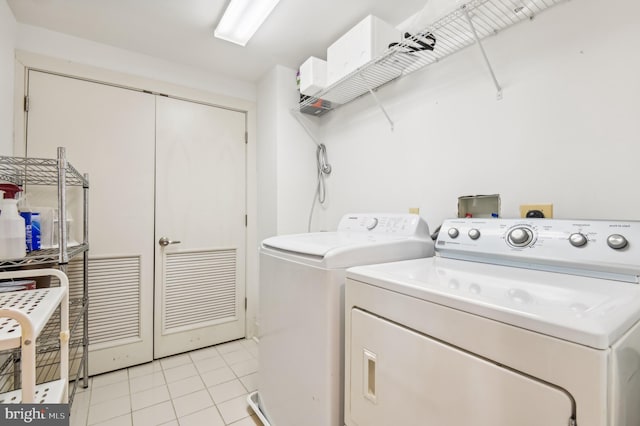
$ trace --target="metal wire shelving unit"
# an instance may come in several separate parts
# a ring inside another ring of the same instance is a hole
[[[6,271],[49,267],[54,266],[66,273],[69,260],[82,256],[82,269],[81,288],[71,292],[69,307],[70,338],[69,345],[69,380],[73,381],[69,393],[69,402],[72,403],[78,384],[88,387],[88,307],[89,303],[88,288],[88,198],[89,182],[87,174],[82,174],[67,162],[65,149],[59,146],[56,159],[33,158],[0,156],[0,180],[16,184],[24,188],[29,185],[57,186],[57,199],[59,247],[29,252],[26,257],[19,259],[0,259],[0,271]],[[60,309],[58,308],[37,339],[36,364],[36,383],[45,383],[60,377],[60,344],[59,339]],[[83,238],[81,244],[68,247],[67,212],[67,191],[68,187],[81,187],[83,195]],[[21,388],[20,380],[22,364],[19,350],[0,351],[0,393]],[[53,280],[50,286],[55,287],[60,285],[59,280]]]
[[[497,33],[520,22],[533,19],[538,13],[567,0],[471,0],[432,23],[422,30],[406,38],[380,55],[313,96],[304,98],[298,105],[298,111],[319,116],[350,102],[368,93],[372,95],[393,127],[393,123],[375,95],[374,90],[398,79],[439,61],[473,44],[478,44],[496,87],[498,100],[502,98],[502,91],[480,40]],[[433,43],[434,38],[433,50],[426,49],[418,50],[411,48]]]

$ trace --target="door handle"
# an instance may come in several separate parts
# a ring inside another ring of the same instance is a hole
[[[161,237],[159,241],[158,240],[159,245],[165,247],[171,244],[177,244],[182,242],[180,241],[173,241],[166,237]]]
[[[377,404],[376,387],[376,368],[377,358],[376,354],[366,349],[363,349],[363,376],[364,380],[363,389],[364,397],[369,400],[375,404]]]

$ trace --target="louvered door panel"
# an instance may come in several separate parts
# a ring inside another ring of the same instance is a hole
[[[236,291],[237,293],[236,260],[237,254],[235,249],[179,253],[169,253],[166,258],[166,279],[164,315],[164,333],[184,331],[188,329],[212,325],[237,320]]]
[[[118,345],[133,338],[140,339],[140,256],[129,256],[127,257],[116,257],[94,258],[90,259],[88,269],[90,302],[89,307],[89,340],[92,348]],[[70,298],[82,297],[82,283],[81,261],[70,263],[67,272],[70,279]]]

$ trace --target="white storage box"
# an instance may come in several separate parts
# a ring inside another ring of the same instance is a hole
[[[313,96],[326,87],[327,67],[327,62],[321,59],[314,57],[309,57],[300,67],[300,92],[305,95]]]
[[[327,85],[331,85],[346,75],[354,71],[387,50],[390,43],[401,41],[401,32],[391,25],[372,15],[369,15],[329,47],[327,51]]]
[[[467,3],[469,3],[469,0],[429,0],[423,9],[420,13],[420,16],[417,23],[415,24],[420,26],[415,30],[419,31],[426,28],[431,25],[460,8]]]

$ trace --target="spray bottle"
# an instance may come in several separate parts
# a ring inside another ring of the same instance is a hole
[[[18,200],[15,199],[16,194],[22,190],[18,185],[4,183],[0,185],[0,191],[4,193],[3,197],[0,201],[0,259],[18,259],[26,256],[25,233],[26,231],[24,218],[19,215],[17,205]]]

